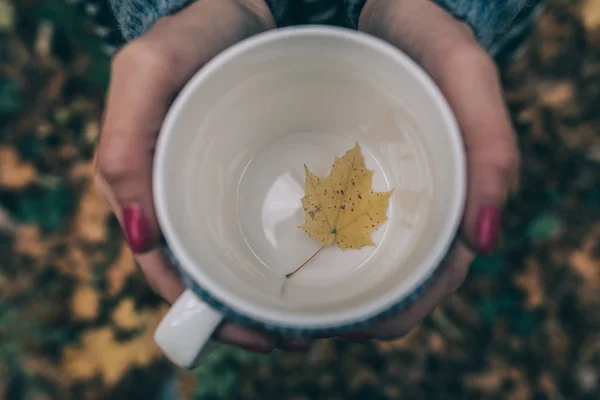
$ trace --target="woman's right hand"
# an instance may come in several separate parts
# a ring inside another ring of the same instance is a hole
[[[450,252],[442,263],[435,278],[420,298],[398,314],[351,335],[356,338],[368,338],[391,339],[403,336],[418,324],[446,298],[456,291],[465,279],[470,265],[477,253],[488,254],[493,251],[500,232],[501,211],[518,175],[520,158],[516,138],[502,94],[502,90],[496,67],[492,59],[478,43],[471,28],[430,0],[369,0],[364,7],[360,22],[360,29],[400,48],[424,68],[442,91],[453,111],[461,130],[466,151],[468,171],[468,190],[461,230]]]
[[[113,61],[111,79],[101,137],[96,150],[96,183],[104,197],[109,202],[125,233],[129,244],[150,286],[169,302],[175,301],[184,290],[181,280],[161,249],[159,228],[154,208],[152,192],[152,173],[153,155],[160,128],[171,102],[188,80],[210,59],[231,45],[250,36],[275,27],[275,22],[264,0],[199,0],[173,16],[161,18],[150,31],[126,45]],[[233,343],[254,351],[269,352],[275,345],[265,334],[225,322],[216,336],[223,341]]]

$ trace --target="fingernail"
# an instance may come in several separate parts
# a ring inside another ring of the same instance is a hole
[[[142,208],[137,203],[123,207],[123,220],[125,233],[129,246],[134,253],[142,253],[149,250],[151,244],[149,228],[146,218],[144,217]]]
[[[494,251],[500,232],[501,214],[500,207],[493,205],[488,206],[482,206],[479,211],[476,224],[476,235],[477,245],[480,252],[485,255],[491,254]]]

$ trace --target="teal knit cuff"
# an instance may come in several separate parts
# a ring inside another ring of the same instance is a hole
[[[471,26],[480,44],[485,48],[489,50],[493,47],[495,42],[505,34],[511,26],[512,22],[522,9],[535,0],[432,0],[448,11],[458,19],[465,22]],[[345,0],[347,5],[349,20],[357,27],[359,17],[366,0]]]
[[[158,19],[164,16],[170,15],[180,10],[192,2],[194,0],[109,0],[110,6],[124,38],[128,40],[134,39],[149,30]]]
[[[479,42],[484,48],[489,49],[509,30],[514,20],[521,10],[526,7],[532,0],[436,0],[439,4],[450,12],[457,18],[469,24],[473,29]]]
[[[494,45],[510,27],[514,19],[524,7],[534,0],[434,0],[457,18],[469,24],[473,29],[481,45],[487,49],[491,49]],[[125,38],[129,40],[140,35],[149,29],[160,17],[175,13],[194,0],[109,0],[116,19]],[[285,19],[287,12],[291,12],[293,2],[298,2],[306,0],[266,0],[270,7],[276,20],[280,23]],[[350,27],[356,28],[360,14],[366,0],[343,0]]]

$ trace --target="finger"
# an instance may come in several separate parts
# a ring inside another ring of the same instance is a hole
[[[462,52],[461,57],[455,56],[440,62],[446,63],[443,68],[438,68],[435,77],[440,87],[445,94],[455,114],[462,132],[466,149],[468,168],[468,194],[465,215],[463,221],[463,234],[469,244],[484,254],[489,254],[494,250],[500,230],[501,212],[511,188],[516,180],[518,167],[518,152],[515,136],[509,116],[503,101],[501,90],[494,63],[477,49]]]
[[[479,47],[467,26],[456,21],[452,16],[430,1],[395,2],[390,0],[372,1],[361,19],[362,28],[396,45],[421,63],[441,89],[454,112],[462,132],[467,152],[469,186],[465,213],[462,230],[465,240],[471,247],[484,253],[491,253],[499,236],[501,212],[509,191],[515,180],[518,167],[518,152],[515,137],[509,116],[503,101],[501,88],[495,66],[490,57]]]
[[[157,249],[145,254],[135,254],[134,256],[142,271],[147,282],[152,289],[170,303],[173,303],[183,292],[185,288],[178,274],[173,266],[169,263],[161,249]],[[101,175],[97,174],[94,176],[95,185],[106,201],[108,202],[112,209],[118,209],[118,204],[115,196],[107,182],[103,179]],[[120,213],[117,217],[119,221],[123,226]]]
[[[272,337],[266,333],[255,329],[227,322],[221,326],[216,335],[217,339],[223,343],[234,344],[239,346],[249,351],[260,353],[270,353],[276,346],[276,344]]]
[[[155,292],[159,294],[171,304],[184,292],[185,288],[176,269],[172,266],[162,250],[156,249],[144,254],[138,254],[135,257],[145,277],[147,282]]]
[[[248,17],[248,12],[228,1],[203,1],[193,5],[184,11],[157,24],[150,32],[126,47],[114,60],[106,110],[106,115],[98,150],[98,166],[100,174],[107,180],[121,208],[115,211],[121,215],[126,233],[133,250],[137,253],[146,252],[158,244],[159,231],[151,191],[152,158],[157,135],[172,98],[198,68],[216,54],[233,43],[261,30],[259,22]],[[200,36],[205,36],[206,40],[198,41]]]
[[[383,320],[366,329],[341,336],[352,340],[369,338],[390,339],[405,336],[430,313],[449,295],[456,291],[465,279],[470,265],[476,255],[463,243],[458,240],[453,249],[440,266],[436,276],[424,293],[419,299],[409,305],[406,309],[391,317]]]
[[[145,276],[150,285],[168,301],[173,302],[184,289],[181,281],[161,250],[157,248],[159,232],[151,192],[151,174],[152,158],[157,134],[170,102],[174,95],[200,66],[217,53],[236,41],[259,31],[260,21],[246,18],[252,12],[248,9],[233,7],[233,2],[204,1],[188,8],[195,13],[185,12],[168,19],[166,23],[157,25],[150,33],[131,45],[117,57],[113,65],[113,75],[109,92],[102,137],[98,150],[99,180],[106,197],[112,205]],[[274,347],[268,336],[254,330],[225,323],[216,336],[222,340],[237,344],[254,351],[267,352]],[[213,37],[206,37],[204,41],[197,41],[209,31]],[[197,7],[204,7],[198,13]],[[220,26],[214,26],[217,20]]]
[[[139,254],[134,257],[139,264],[149,286],[171,304],[184,292],[185,288],[174,268],[170,264],[161,250],[155,250],[145,254]],[[226,321],[219,329],[214,336],[223,343],[235,344],[249,351],[260,353],[269,353],[277,346],[271,336],[263,332],[231,323]],[[112,207],[116,207],[116,199],[109,186],[100,175],[95,175],[95,184],[105,199]],[[298,349],[299,345],[294,342],[280,347],[292,350]]]
[[[154,147],[159,130],[171,100],[193,73],[218,52],[240,39],[260,31],[264,21],[253,17],[250,9],[237,6],[238,2],[224,1],[202,1],[194,4],[175,16],[161,19],[148,34],[130,44],[115,58],[104,119],[103,130],[97,150],[97,174],[105,196],[111,205],[125,232],[128,241],[147,280],[159,294],[172,303],[184,289],[175,271],[159,248],[159,230],[152,197],[152,162]]]

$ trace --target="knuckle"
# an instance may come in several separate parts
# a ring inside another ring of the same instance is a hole
[[[412,330],[416,327],[416,323],[410,326],[406,325],[400,326],[390,331],[384,333],[378,336],[378,339],[384,341],[393,341],[408,336]]]
[[[265,1],[261,0],[237,0],[236,3],[240,5],[243,9],[252,15],[263,27],[265,29],[275,28],[275,22],[269,7]]]
[[[97,155],[96,173],[103,179],[109,182],[115,182],[120,180],[131,174],[131,163],[127,161],[129,157],[126,153],[119,151],[99,151]]]
[[[111,190],[107,183],[104,179],[100,174],[96,168],[93,175],[93,183],[98,192],[102,197],[107,204],[112,208],[114,208],[114,204],[110,201],[112,200],[111,195]]]
[[[410,334],[417,325],[417,323],[413,323],[415,324],[408,326],[404,326],[398,329],[394,334],[395,337],[398,338],[404,337]]]
[[[145,271],[145,270],[142,266],[142,272],[146,283],[150,288],[153,292],[160,296],[164,296],[161,292],[160,285],[160,280],[155,277],[151,274]]]
[[[470,64],[473,71],[480,71],[480,73],[496,78],[499,74],[498,68],[493,60],[486,51],[479,47],[471,47],[471,50],[465,51],[465,55],[468,63]]]
[[[458,50],[448,57],[448,61],[464,71],[472,71],[484,76],[496,79],[498,77],[499,73],[496,65],[490,56],[479,46],[470,44],[460,45]]]
[[[490,81],[497,81],[499,77],[498,69],[493,60],[485,50],[474,41],[456,38],[456,34],[440,38],[423,52],[422,58],[423,64],[427,69],[440,79],[456,79],[456,74],[460,74],[465,76],[476,75]]]
[[[497,68],[494,62],[487,52],[474,40],[465,39],[462,35],[458,35],[455,33],[448,33],[438,37],[424,53],[424,60],[429,64],[445,70],[458,71],[465,73],[472,71],[485,74],[498,75]]]
[[[373,333],[377,338],[390,340],[408,335],[420,322],[423,318],[422,314],[416,313],[413,309],[414,304],[403,311],[382,321],[373,328]]]
[[[446,290],[445,288],[446,295],[450,295],[456,291],[461,287],[465,280],[468,274],[469,269],[469,265],[456,265],[450,274],[446,283]]]
[[[496,171],[503,176],[510,177],[514,176],[518,172],[520,165],[520,154],[515,142],[509,138],[505,137],[483,136],[477,146],[473,146],[471,158],[471,163],[475,169],[480,166],[484,166],[489,170]]]
[[[150,30],[152,32],[159,32],[166,28],[170,27],[173,23],[174,17],[171,15],[167,15],[160,18],[155,22]]]
[[[155,75],[155,78],[166,77],[170,76],[172,71],[177,65],[176,55],[172,46],[167,46],[163,41],[155,39],[140,38],[135,40],[115,55],[111,66],[113,74],[122,73],[139,73],[145,71],[150,71]]]
[[[499,171],[503,175],[507,176],[511,176],[515,174],[518,170],[520,163],[519,152],[510,150],[512,151],[505,151],[507,152],[498,153],[498,155],[490,160],[492,167]]]

